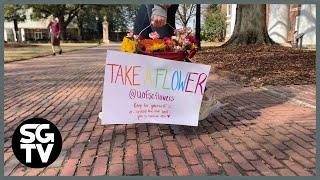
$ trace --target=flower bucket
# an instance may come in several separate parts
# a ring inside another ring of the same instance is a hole
[[[190,59],[195,55],[196,51],[197,50],[193,50],[189,53],[186,51],[169,52],[138,52],[141,54],[151,56],[167,59],[172,60],[181,61],[185,61],[186,59]]]
[[[169,24],[166,24],[172,28],[177,36],[166,37],[162,39],[160,39],[159,33],[153,32],[149,34],[150,39],[143,39],[139,37],[141,37],[141,33],[151,26],[151,24],[142,30],[138,35],[134,35],[133,33],[129,32],[122,42],[121,47],[121,51],[141,54],[170,60],[191,62],[190,60],[195,54],[197,50],[195,43],[195,39],[190,30],[188,33],[186,29],[176,29]]]

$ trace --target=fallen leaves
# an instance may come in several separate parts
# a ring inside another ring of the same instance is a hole
[[[196,54],[196,56],[192,59],[196,62],[213,65],[218,70],[227,71],[248,77],[240,79],[240,80],[245,83],[256,86],[272,85],[309,84],[316,84],[316,51],[300,50],[288,47],[278,46],[267,46],[247,45],[249,46],[221,47],[216,47],[204,48]]]

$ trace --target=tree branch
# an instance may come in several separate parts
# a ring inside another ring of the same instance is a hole
[[[69,11],[67,19],[65,22],[66,27],[73,19],[77,14],[79,11],[81,7],[82,9],[83,5],[77,5],[74,9]]]

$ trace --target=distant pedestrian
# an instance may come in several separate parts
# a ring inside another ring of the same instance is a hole
[[[47,27],[50,31],[50,35],[52,48],[53,54],[51,55],[55,56],[55,54],[56,56],[55,47],[56,45],[59,49],[59,54],[63,53],[62,52],[62,49],[60,45],[60,31],[59,22],[58,18],[54,15],[52,15],[50,19],[50,21]]]

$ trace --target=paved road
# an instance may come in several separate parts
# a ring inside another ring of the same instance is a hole
[[[23,175],[27,176],[38,175],[42,176],[51,175],[177,175],[293,175],[307,176],[315,175],[316,151],[316,124],[315,98],[315,85],[282,87],[271,87],[272,90],[244,87],[240,84],[212,75],[208,85],[215,88],[219,99],[228,105],[194,128],[182,126],[149,124],[125,125],[115,125],[101,126],[97,115],[101,110],[102,89],[106,48],[102,47],[66,53],[60,56],[37,58],[26,61],[5,64],[4,81],[5,136],[4,171],[5,175]],[[11,147],[11,138],[15,127],[24,120],[36,116],[43,117],[50,120],[58,126],[63,136],[63,149],[59,157],[53,164],[46,168],[36,169],[27,168],[18,162],[14,156]],[[293,99],[312,105],[303,106]],[[283,94],[275,93],[277,91]]]

